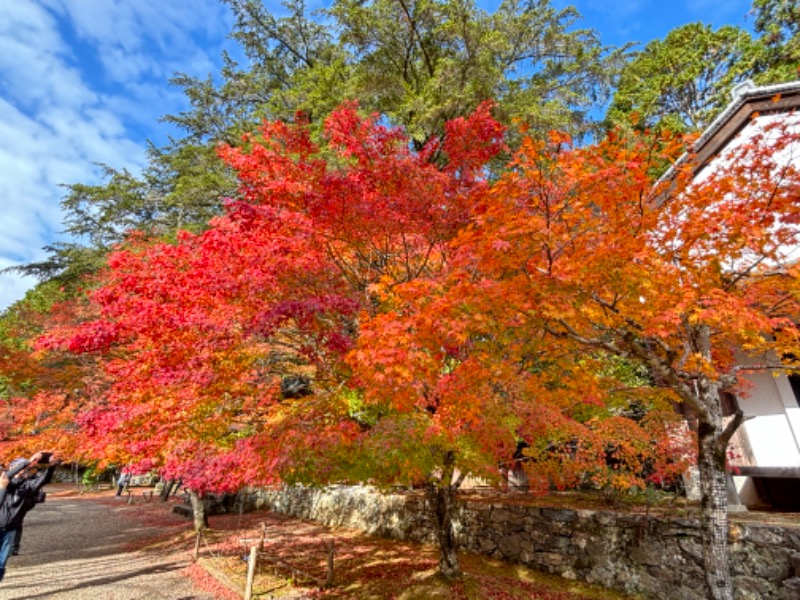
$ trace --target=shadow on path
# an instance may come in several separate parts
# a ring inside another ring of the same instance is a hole
[[[191,563],[187,552],[131,551],[137,541],[142,542],[156,538],[163,531],[156,525],[143,525],[134,508],[87,497],[59,497],[51,494],[45,503],[37,506],[26,518],[21,554],[10,559],[5,578],[0,584],[0,600],[46,599],[65,600],[214,600],[212,595],[195,589],[191,580],[181,573]]]

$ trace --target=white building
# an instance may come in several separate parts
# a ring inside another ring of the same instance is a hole
[[[800,375],[789,375],[779,372],[756,372],[747,376],[754,386],[746,396],[739,398],[729,396],[723,399],[724,414],[732,414],[738,405],[747,419],[731,442],[732,475],[741,502],[751,508],[766,506],[800,511]],[[733,92],[733,101],[696,142],[695,180],[700,181],[715,169],[724,168],[725,153],[748,141],[755,133],[763,133],[770,123],[781,121],[800,132],[800,81],[790,83],[761,87],[748,83],[738,86]],[[790,148],[778,157],[779,162],[800,164],[800,148]],[[797,252],[800,260],[800,249],[792,249],[792,253]]]

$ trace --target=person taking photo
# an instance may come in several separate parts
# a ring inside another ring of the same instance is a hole
[[[26,514],[35,505],[42,487],[48,483],[52,478],[55,468],[59,463],[58,459],[51,461],[52,453],[39,451],[29,459],[16,458],[10,462],[8,471],[0,474],[0,581],[4,578],[7,562],[13,551],[14,545]],[[46,469],[40,474],[33,475],[25,471],[36,465],[47,465]]]

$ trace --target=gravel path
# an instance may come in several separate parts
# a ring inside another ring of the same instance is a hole
[[[155,550],[139,551],[129,549],[138,542],[143,546],[161,531],[156,525],[146,525],[136,509],[137,505],[129,506],[121,499],[116,505],[113,500],[52,493],[49,487],[47,501],[30,512],[26,518],[20,556],[12,556],[7,566],[6,577],[0,584],[0,600],[80,600],[214,600],[214,595],[196,589],[183,570],[190,565],[190,556],[186,551],[169,553]]]

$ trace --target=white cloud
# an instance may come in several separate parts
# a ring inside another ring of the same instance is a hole
[[[58,35],[55,22],[49,13],[31,4],[23,3],[19,12],[10,8],[12,3],[0,4],[0,80],[2,84],[2,95],[27,110],[34,110],[42,104],[47,104],[56,100],[60,103],[74,105],[93,101],[94,93],[83,85],[78,72],[64,63],[63,58],[68,49]]]
[[[186,64],[198,61],[211,70],[213,63],[195,41],[197,35],[218,40],[226,36],[230,23],[226,11],[219,2],[188,0],[155,1],[107,0],[61,0],[61,9],[68,14],[78,36],[95,46],[103,63],[107,75],[119,82],[127,82],[145,74],[165,80],[175,70],[188,70]],[[152,61],[153,54],[161,55],[162,61]]]
[[[215,70],[232,19],[227,8],[215,0],[18,0],[0,3],[0,208],[0,269],[43,259],[42,247],[57,240],[63,217],[59,207],[64,183],[99,183],[95,162],[136,171],[145,163],[145,139],[162,136],[158,117],[184,109],[182,93],[167,84],[168,77],[179,71],[202,76]],[[35,282],[9,273],[0,274],[0,311],[21,297]]]

